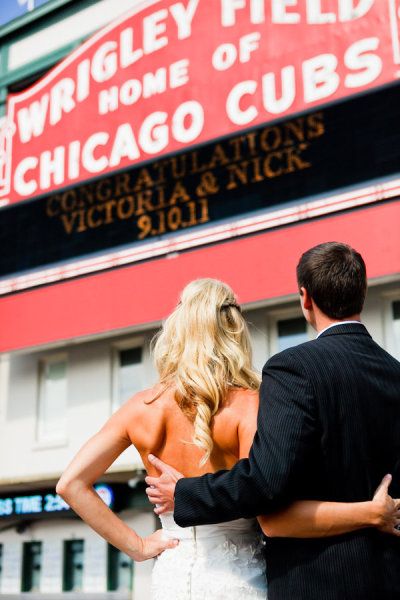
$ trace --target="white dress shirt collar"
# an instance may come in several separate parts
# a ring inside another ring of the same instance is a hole
[[[351,320],[347,321],[341,321],[333,323],[322,330],[320,331],[316,337],[317,338],[323,333],[327,331],[329,329],[333,327],[341,325],[354,324],[354,323],[361,324],[361,322],[359,321],[354,320]]]

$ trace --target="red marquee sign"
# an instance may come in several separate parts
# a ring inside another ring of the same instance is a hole
[[[7,204],[36,196],[192,146],[393,81],[400,75],[400,0],[141,0],[136,8],[92,37],[28,90],[9,96],[8,110],[0,131],[0,203]],[[159,160],[160,181],[163,176],[163,161]]]

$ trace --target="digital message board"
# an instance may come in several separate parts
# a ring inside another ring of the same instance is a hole
[[[0,521],[4,519],[21,519],[44,518],[75,515],[75,513],[62,497],[57,494],[54,489],[48,489],[44,490],[31,491],[30,493],[14,493],[0,496]],[[94,485],[94,489],[106,505],[115,512],[117,512],[126,507],[132,494],[132,491],[127,484],[110,484],[100,483]]]
[[[18,203],[0,210],[0,275],[4,276],[132,244],[141,244],[194,228],[283,205],[302,201],[313,196],[376,178],[381,178],[398,172],[400,148],[400,86],[393,86],[328,108],[248,131],[199,148],[162,159],[62,191],[58,191],[29,202]]]

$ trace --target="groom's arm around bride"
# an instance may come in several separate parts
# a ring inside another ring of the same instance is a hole
[[[230,470],[195,478],[179,479],[175,493],[175,519],[181,526],[192,526],[270,513],[300,499],[358,502],[370,499],[384,474],[393,473],[391,495],[400,497],[400,364],[376,344],[360,321],[366,290],[366,272],[362,256],[345,244],[327,243],[311,249],[301,257],[297,271],[303,314],[319,334],[315,340],[287,350],[271,358],[264,366],[258,420],[258,428],[248,460],[241,460]],[[400,553],[399,540],[371,529],[362,529],[345,535],[312,540],[283,538],[270,540],[267,546],[267,571],[270,599],[342,600],[346,598],[369,600],[400,598]],[[163,506],[167,508],[175,478],[163,476],[161,484]]]

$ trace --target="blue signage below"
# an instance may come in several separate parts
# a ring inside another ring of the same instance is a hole
[[[4,498],[0,498],[0,517],[21,516],[55,513],[63,511],[71,511],[70,507],[58,494],[52,493],[42,493],[29,495],[15,496]],[[105,484],[96,484],[94,488],[105,504],[111,508],[114,497],[113,489],[109,486]]]
[[[0,5],[0,27],[11,21],[24,15],[29,12],[31,12],[36,8],[50,1],[48,0],[1,0]]]

